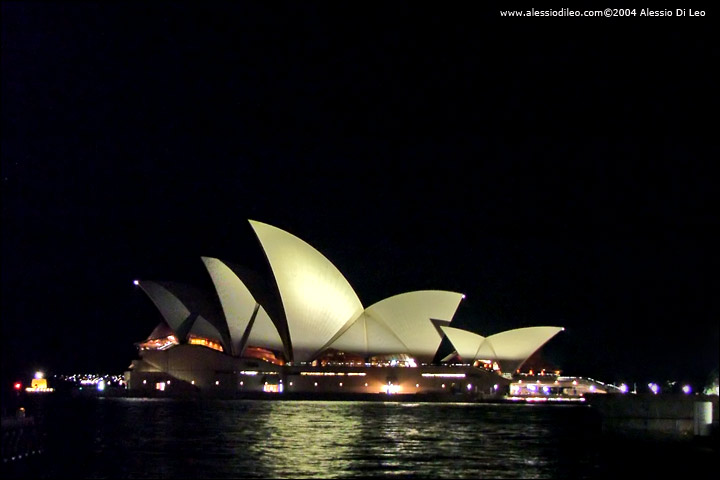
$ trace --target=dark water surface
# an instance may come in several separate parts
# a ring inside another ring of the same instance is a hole
[[[601,434],[600,423],[589,406],[567,406],[474,404],[227,400],[187,401],[160,399],[107,399],[67,400],[44,406],[38,413],[44,433],[45,454],[11,466],[4,465],[4,476],[35,478],[323,478],[392,477],[461,478],[604,478],[623,475],[629,472],[655,474],[710,467],[710,453],[683,445],[610,440]]]

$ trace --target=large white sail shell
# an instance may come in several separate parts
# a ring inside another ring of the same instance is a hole
[[[294,361],[308,361],[342,328],[350,321],[362,313],[363,307],[355,292],[342,274],[328,259],[307,243],[291,234],[271,225],[251,220],[250,224],[258,237],[267,257],[278,287],[284,309],[291,341]]]
[[[482,344],[485,342],[486,338],[478,334],[465,330],[457,328],[445,326],[441,326],[442,331],[446,334],[461,359],[465,362],[471,363],[477,359],[477,354]]]
[[[258,308],[246,345],[252,345],[279,351],[283,350],[281,338],[265,310],[259,305],[246,286],[235,273],[232,269],[219,259],[208,257],[201,257],[207,269],[215,286],[226,320],[232,343],[232,352],[235,356],[240,354],[245,345],[241,345],[242,340],[257,306]]]
[[[534,353],[553,337],[563,330],[563,327],[542,326],[523,328],[505,331],[488,337],[478,353],[479,358],[496,360],[500,365],[503,371],[510,372],[517,369]]]
[[[410,355],[423,362],[431,362],[443,338],[430,319],[447,321],[451,321],[463,297],[461,293],[433,290],[409,292],[393,296],[383,300],[367,308],[365,312],[368,316],[377,320],[389,328],[395,335],[407,348]]]

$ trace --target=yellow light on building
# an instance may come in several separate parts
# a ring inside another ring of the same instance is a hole
[[[31,380],[31,386],[26,388],[26,392],[33,393],[47,393],[55,391],[53,388],[48,388],[47,384],[47,380],[44,378],[35,378]],[[15,388],[18,389],[18,387]]]
[[[31,388],[36,389],[41,389],[39,388],[46,389],[47,387],[47,380],[43,378],[42,377],[37,377],[31,380]]]

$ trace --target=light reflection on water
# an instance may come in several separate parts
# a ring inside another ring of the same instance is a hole
[[[79,405],[72,403],[56,406],[46,413],[48,431],[46,460],[54,469],[35,473],[45,477],[220,478],[336,478],[383,477],[522,478],[591,477],[597,474],[597,453],[591,445],[599,430],[586,407],[536,406],[472,404],[287,401],[141,401],[125,399],[105,399]]]

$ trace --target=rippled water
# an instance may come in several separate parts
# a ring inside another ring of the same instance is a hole
[[[92,401],[69,401],[49,408],[42,414],[46,435],[46,453],[20,476],[54,478],[279,478],[423,477],[442,478],[592,478],[606,475],[622,465],[615,451],[609,453],[600,436],[599,422],[588,407],[560,406],[470,404],[289,401],[189,401],[146,399],[100,399]]]

